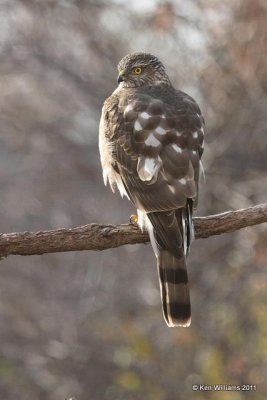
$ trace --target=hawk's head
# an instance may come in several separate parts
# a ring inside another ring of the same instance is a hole
[[[147,53],[140,53],[132,53],[127,55],[119,62],[118,67],[119,74],[118,77],[118,82],[124,87],[135,87],[151,85],[171,85],[170,81],[167,75],[163,64],[159,61],[157,57]]]

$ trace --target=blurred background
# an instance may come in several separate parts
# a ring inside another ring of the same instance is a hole
[[[0,0],[0,210],[1,232],[31,231],[78,226],[93,222],[106,223],[127,223],[134,210],[130,203],[103,186],[98,151],[98,125],[103,101],[116,88],[117,62],[130,51],[148,51],[158,56],[165,65],[174,85],[192,95],[199,103],[206,119],[206,145],[204,156],[207,183],[202,185],[198,215],[205,215],[267,202],[266,158],[267,138],[267,3],[260,0],[188,0],[166,1],[146,0],[135,2],[91,0]],[[24,257],[11,256],[0,263],[0,398],[7,400],[62,400],[73,397],[78,400],[153,400],[214,399],[213,392],[192,392],[192,384],[257,385],[257,392],[219,392],[220,400],[267,399],[267,285],[266,281],[267,237],[266,224],[233,233],[195,242],[188,261],[192,300],[192,326],[187,329],[168,329],[163,321],[155,260],[150,245],[127,246],[103,252],[77,252]]]

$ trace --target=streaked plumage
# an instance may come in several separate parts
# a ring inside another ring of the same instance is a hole
[[[190,302],[185,258],[193,237],[192,213],[197,204],[198,196],[198,185],[200,166],[200,159],[203,151],[204,121],[197,103],[188,95],[173,88],[162,64],[155,56],[143,53],[132,53],[123,58],[118,65],[120,85],[104,103],[100,125],[99,147],[105,185],[109,180],[112,191],[117,186],[121,194],[127,196],[137,208],[139,225],[143,229],[147,229],[157,260],[164,316],[168,326],[189,326],[191,319]]]

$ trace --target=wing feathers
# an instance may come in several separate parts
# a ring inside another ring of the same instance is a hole
[[[158,174],[162,164],[162,159],[158,156],[154,158],[145,157],[141,155],[138,159],[137,166],[137,171],[140,179],[150,184],[154,183],[157,179]]]
[[[181,232],[182,231],[177,218],[174,210],[167,212],[158,212],[148,213],[147,216],[152,224],[155,232],[155,238],[160,248],[166,249],[176,256],[180,258],[183,254],[183,241],[182,237]]]

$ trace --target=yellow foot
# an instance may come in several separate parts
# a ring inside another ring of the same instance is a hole
[[[138,219],[137,215],[133,214],[130,216],[130,223],[133,225],[137,226],[138,224]]]

